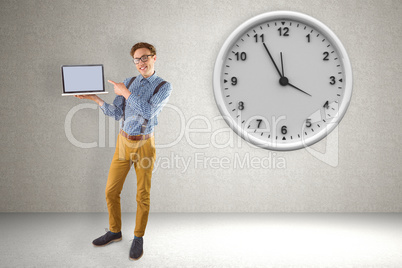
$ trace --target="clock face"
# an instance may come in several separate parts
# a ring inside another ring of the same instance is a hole
[[[216,61],[213,79],[215,98],[220,111],[231,128],[244,139],[260,147],[275,150],[290,150],[299,149],[319,141],[335,128],[345,113],[350,101],[352,89],[352,79],[351,66],[344,47],[332,31],[322,23],[304,14],[285,11],[280,11],[262,14],[244,23],[231,34],[223,46]]]

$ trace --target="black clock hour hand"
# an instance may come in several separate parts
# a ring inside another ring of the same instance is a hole
[[[287,83],[287,85],[288,85],[306,94],[310,96],[312,96],[310,94],[293,85],[291,83]]]
[[[282,52],[280,52],[281,60],[281,66],[282,70],[281,79],[280,78],[279,83],[283,86],[289,85],[290,86],[310,96],[311,96],[310,94],[304,91],[290,83],[289,82],[288,78],[286,76],[285,78],[284,72],[283,57]]]
[[[281,75],[280,71],[277,66],[274,60],[267,47],[265,43],[263,43],[264,46],[268,54],[276,69],[280,77],[282,77],[282,73]]]

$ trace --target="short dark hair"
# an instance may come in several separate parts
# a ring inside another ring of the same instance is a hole
[[[136,50],[141,48],[145,48],[149,49],[152,55],[156,55],[156,50],[154,46],[148,43],[144,42],[140,42],[136,44],[131,48],[130,54],[133,58],[134,56],[134,54]]]

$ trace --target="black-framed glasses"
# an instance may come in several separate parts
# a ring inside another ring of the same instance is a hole
[[[144,55],[140,58],[134,58],[133,61],[136,65],[137,64],[141,61],[140,60],[143,62],[147,62],[148,61],[148,57],[153,56],[155,55]]]

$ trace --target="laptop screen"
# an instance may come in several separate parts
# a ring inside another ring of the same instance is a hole
[[[103,67],[102,63],[97,65],[62,65],[63,93],[74,93],[97,92],[101,92],[105,91],[104,86],[104,76]]]

